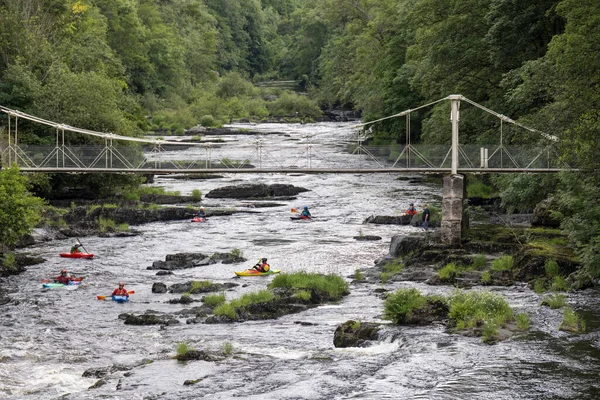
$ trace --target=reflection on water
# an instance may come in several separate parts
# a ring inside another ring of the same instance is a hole
[[[453,289],[408,282],[351,286],[352,294],[340,302],[273,320],[220,325],[180,324],[162,329],[157,326],[126,326],[116,317],[124,312],[175,312],[186,307],[166,303],[180,294],[151,294],[152,283],[162,281],[168,285],[193,279],[239,283],[237,287],[224,293],[228,300],[264,288],[273,277],[236,278],[234,272],[250,267],[259,258],[268,256],[270,265],[285,272],[308,271],[351,276],[355,270],[373,267],[373,261],[387,253],[391,235],[421,232],[408,226],[366,225],[362,223],[369,215],[398,215],[411,201],[418,205],[437,200],[441,188],[397,179],[394,174],[296,175],[226,175],[219,179],[187,181],[158,176],[155,184],[187,195],[197,188],[204,194],[217,187],[241,183],[286,183],[311,189],[296,200],[279,202],[280,206],[253,209],[248,200],[204,199],[204,207],[249,207],[253,212],[213,218],[202,224],[179,221],[135,226],[143,235],[129,238],[80,237],[86,248],[98,255],[94,260],[60,259],[57,254],[72,246],[69,240],[46,242],[27,250],[45,257],[47,261],[5,281],[17,290],[11,296],[19,302],[4,306],[0,315],[0,397],[15,399],[53,399],[70,392],[69,399],[229,399],[234,398],[289,399],[598,399],[599,339],[596,330],[599,297],[593,290],[569,295],[576,303],[585,305],[592,332],[577,337],[558,331],[562,311],[539,307],[540,296],[523,286],[491,288],[504,295],[517,311],[529,313],[533,331],[489,347],[477,339],[448,334],[441,326],[415,327],[386,327],[380,343],[368,348],[334,349],[332,336],[337,325],[349,319],[381,322],[383,300],[376,288],[415,287],[427,294],[449,294]],[[227,252],[238,248],[249,261],[241,265],[217,264],[183,270],[161,277],[146,267],[170,254],[181,252]],[[291,135],[269,135],[269,140],[285,142],[312,133],[330,138],[349,134],[339,124],[255,126],[251,129],[270,129]],[[232,344],[234,356],[223,361],[178,363],[170,358],[181,341],[199,349],[220,350],[225,343]],[[85,284],[75,290],[41,290],[40,279],[56,275],[63,267],[73,274],[86,276]],[[126,305],[96,300],[96,295],[108,295],[122,279],[135,293]],[[87,391],[99,378],[82,378],[85,369],[122,365],[109,374],[106,385]],[[307,223],[290,220],[291,209],[308,205],[316,219]],[[383,240],[363,243],[352,238],[361,234],[382,236]],[[334,145],[318,151],[353,160]],[[252,137],[233,137],[244,151]],[[200,380],[193,386],[183,386],[184,380]]]

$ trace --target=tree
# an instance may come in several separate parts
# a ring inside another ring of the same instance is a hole
[[[41,219],[40,212],[43,204],[43,200],[32,195],[28,190],[29,184],[28,180],[25,176],[21,175],[18,167],[15,165],[7,169],[0,170],[0,245],[4,245],[12,248],[24,234],[30,233],[33,228]]]

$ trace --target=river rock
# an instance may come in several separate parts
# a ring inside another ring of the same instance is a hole
[[[193,283],[198,281],[196,281],[189,281],[185,283],[180,283],[174,284],[169,287],[169,292],[174,293],[188,293],[193,294],[202,293],[219,292],[224,291],[230,288],[237,287],[238,284],[229,282],[223,283],[214,283],[207,281],[203,281],[201,285]]]
[[[360,236],[355,236],[352,238],[358,241],[374,241],[381,240],[382,238],[382,237],[374,235],[358,235]]]
[[[202,350],[188,350],[186,353],[179,354],[174,358],[180,361],[185,361],[196,360],[209,361],[209,362],[221,360],[222,358],[216,356]]]
[[[148,270],[170,270],[186,269],[214,264],[221,262],[224,264],[231,264],[244,262],[248,260],[236,254],[226,253],[214,253],[213,255],[209,256],[202,253],[179,253],[175,254],[170,254],[166,256],[165,261],[155,261],[151,267],[147,267]]]
[[[227,186],[210,191],[205,197],[210,198],[236,198],[240,199],[247,198],[264,198],[283,197],[294,196],[300,193],[308,191],[307,189],[286,184],[274,184],[270,185],[262,184],[242,184],[244,185]]]
[[[370,216],[363,221],[363,223],[381,224],[410,225],[413,217],[419,219],[415,216],[410,215],[390,216],[383,216],[377,215],[379,216]]]
[[[556,228],[560,227],[561,220],[554,216],[556,215],[552,212],[558,209],[558,205],[554,198],[550,198],[544,200],[537,204],[533,212],[533,215],[531,221],[531,226],[540,226],[547,227]]]
[[[119,319],[124,319],[124,323],[127,325],[170,325],[179,324],[178,320],[168,315],[162,315],[150,314],[136,315],[127,313],[119,315]]]
[[[336,348],[357,347],[366,347],[369,345],[369,341],[377,340],[380,328],[380,324],[349,320],[337,327],[334,333],[333,343]]]
[[[167,285],[161,282],[154,282],[152,288],[152,293],[167,293]]]

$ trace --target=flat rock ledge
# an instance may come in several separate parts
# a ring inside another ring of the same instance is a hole
[[[310,191],[307,189],[287,184],[274,184],[270,185],[262,184],[242,184],[244,185],[227,186],[212,190],[206,194],[206,198],[228,198],[245,199],[252,198],[256,199],[273,198],[288,198],[303,192]]]
[[[210,256],[202,253],[178,253],[174,254],[170,254],[165,257],[165,261],[157,261],[153,262],[152,266],[146,268],[149,270],[165,270],[169,271],[182,269],[186,269],[219,263],[228,264],[241,263],[248,260],[244,258],[230,253],[214,253]]]

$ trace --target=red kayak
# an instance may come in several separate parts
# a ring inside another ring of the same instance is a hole
[[[90,259],[94,257],[94,254],[90,253],[76,252],[78,253],[59,253],[60,257],[69,258],[83,258]]]
[[[196,217],[191,220],[191,222],[206,222],[207,220],[208,219],[204,217],[200,218],[202,217]]]

